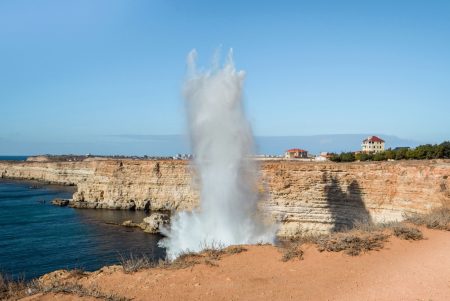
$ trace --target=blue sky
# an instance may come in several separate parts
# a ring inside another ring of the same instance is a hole
[[[21,154],[74,152],[121,153],[145,152],[128,146],[140,142],[122,136],[181,134],[185,132],[184,106],[180,91],[185,71],[185,58],[190,49],[197,48],[201,64],[208,66],[215,50],[221,47],[225,56],[228,47],[234,48],[236,67],[246,71],[245,102],[248,115],[257,136],[381,133],[431,143],[450,139],[450,1],[155,1],[38,1],[2,0],[0,7],[0,154]]]

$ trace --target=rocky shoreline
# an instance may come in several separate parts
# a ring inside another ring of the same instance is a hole
[[[116,225],[133,228],[138,228],[147,233],[156,234],[161,234],[161,227],[168,227],[170,224],[170,212],[151,212],[149,216],[143,218],[142,222],[138,223],[134,222],[131,220],[126,220],[119,224],[114,224]],[[89,206],[93,203],[81,202],[76,202],[71,199],[62,199],[56,198],[51,201],[51,205],[62,207],[68,207],[82,209],[98,209],[94,206]],[[124,208],[129,210],[131,208]],[[123,207],[119,209],[124,209]]]
[[[416,213],[427,213],[430,209],[450,203],[450,160],[440,160],[350,163],[308,162],[283,160],[260,161],[260,183],[257,189],[260,195],[262,211],[280,224],[279,235],[284,236],[294,235],[299,232],[325,232],[351,226],[358,221],[386,222],[403,219],[405,214]],[[188,162],[180,160],[157,160],[91,159],[79,161],[0,162],[0,177],[6,179],[35,180],[48,183],[77,186],[72,200],[62,202],[74,208],[99,209],[145,210],[153,212],[169,212],[194,209],[198,204],[198,183],[192,168]]]

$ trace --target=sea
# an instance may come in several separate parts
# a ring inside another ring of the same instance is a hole
[[[126,258],[130,256],[146,256],[156,260],[166,257],[165,250],[157,246],[158,242],[162,236],[145,233],[138,229],[122,227],[119,224],[126,220],[141,222],[147,213],[140,211],[77,209],[66,207],[59,207],[51,205],[51,200],[55,198],[71,198],[75,187],[52,185],[44,185],[37,182],[16,181],[0,179],[0,273],[14,278],[31,279],[58,269],[82,269],[88,271],[96,270],[106,265],[118,264],[122,258]]]
[[[25,161],[28,157],[29,156],[0,156],[0,161]]]

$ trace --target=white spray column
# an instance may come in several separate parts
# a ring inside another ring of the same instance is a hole
[[[225,246],[235,244],[247,244],[261,242],[273,243],[276,227],[264,223],[258,211],[258,194],[256,189],[257,173],[256,165],[250,158],[253,153],[253,140],[251,128],[245,116],[242,101],[243,84],[245,75],[243,71],[236,71],[233,62],[231,49],[224,67],[200,73],[195,66],[196,54],[194,49],[188,56],[188,75],[184,90],[188,117],[190,138],[194,157],[195,169],[200,182],[200,206],[192,212],[179,212],[173,216],[170,229],[164,229],[163,233],[168,237],[160,243],[166,247],[169,258],[174,258],[183,251],[199,251],[204,246],[220,243]]]

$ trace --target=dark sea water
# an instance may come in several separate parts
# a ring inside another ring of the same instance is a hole
[[[28,157],[26,156],[0,156],[0,161],[25,161]]]
[[[74,268],[81,268],[89,271],[98,269],[103,266],[120,262],[120,256],[139,255],[145,254],[156,259],[165,257],[165,250],[157,247],[160,236],[148,234],[135,229],[112,225],[107,223],[119,223],[129,219],[139,222],[145,217],[145,212],[137,212],[118,210],[75,209],[67,207],[57,207],[50,204],[51,200],[55,198],[70,198],[73,192],[73,187],[55,186],[45,186],[31,182],[21,182],[4,180],[0,179],[0,272],[15,277],[33,278],[57,269]]]

